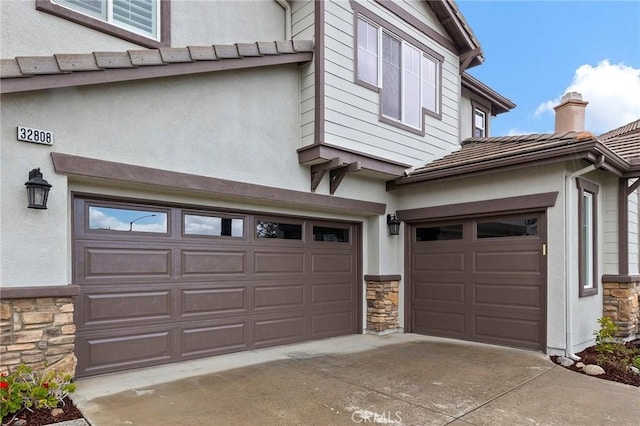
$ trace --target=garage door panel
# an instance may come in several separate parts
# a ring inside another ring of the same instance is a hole
[[[478,305],[495,306],[526,308],[539,310],[543,307],[543,303],[540,286],[536,285],[530,285],[514,284],[513,282],[497,283],[475,283],[474,304]]]
[[[347,302],[352,304],[355,300],[355,294],[352,282],[346,280],[341,282],[312,282],[310,286],[311,288],[311,299],[310,301],[311,305],[316,305],[337,302]]]
[[[304,340],[305,329],[304,324],[304,315],[301,311],[290,316],[273,319],[269,319],[255,320],[254,325],[254,336],[256,348]]]
[[[360,268],[359,227],[351,223],[303,218],[269,216],[267,225],[278,225],[277,238],[266,238],[258,233],[261,217],[245,212],[218,212],[208,208],[160,206],[74,197],[74,283],[81,287],[75,313],[78,341],[78,377],[307,340],[323,337],[356,333],[358,325],[357,303]],[[157,210],[167,214],[166,232],[127,232],[130,222],[146,217],[143,213]],[[90,227],[90,207],[108,211],[114,221],[125,224],[122,230]],[[133,341],[144,343],[130,355],[128,344]],[[206,226],[188,228],[196,217]],[[130,214],[141,211],[140,218]],[[242,232],[238,232],[237,224],[242,224]]]
[[[335,254],[312,253],[311,258],[312,265],[311,270],[314,273],[328,273],[332,274],[343,273],[352,273],[354,266],[354,259],[352,253],[342,254],[337,253]]]
[[[300,274],[304,272],[304,260],[305,256],[303,252],[257,252],[254,254],[255,262],[255,275],[266,274]]]
[[[539,348],[539,343],[541,336],[541,322],[537,319],[523,319],[509,318],[494,316],[478,315],[474,317],[474,337],[488,341],[492,341],[514,346],[534,348]]]
[[[99,293],[83,294],[83,302],[80,308],[83,312],[83,325],[92,326],[108,325],[115,326],[115,323],[122,323],[132,322],[165,320],[171,318],[171,292],[167,290],[147,291]]]
[[[171,271],[171,251],[167,249],[146,249],[118,248],[107,248],[85,247],[84,250],[86,268],[83,275],[84,279],[101,278],[135,277],[137,279],[144,277],[157,279],[162,277],[169,278]]]
[[[413,323],[414,331],[419,333],[432,334],[447,337],[462,338],[465,334],[465,314],[462,312],[440,311],[432,309],[422,309],[418,308],[413,311]]]
[[[442,273],[455,272],[464,272],[464,263],[465,258],[464,253],[450,253],[437,251],[433,253],[415,253],[413,259],[413,267],[416,272],[438,272]]]
[[[254,288],[254,307],[256,311],[273,308],[279,309],[284,308],[304,308],[304,287],[303,283],[294,283],[287,285],[259,285]]]
[[[148,365],[164,363],[171,361],[171,349],[172,330],[153,331],[149,330],[133,334],[119,335],[108,335],[93,337],[77,336],[77,343],[80,354],[87,364],[86,372],[93,374],[98,374],[116,369],[134,368],[143,365]]]
[[[225,313],[239,314],[248,311],[247,289],[243,287],[227,287],[217,288],[211,288],[185,289],[181,290],[180,295],[181,316],[200,315],[219,315]]]
[[[188,358],[213,355],[245,350],[249,349],[247,334],[250,326],[246,319],[241,319],[234,322],[219,324],[205,324],[182,328],[180,335],[181,343],[179,347],[181,351],[180,356]]]
[[[546,236],[545,222],[543,213],[529,213],[526,217],[536,224],[535,235],[525,232],[518,233],[520,228],[513,227],[523,221],[521,215],[503,216],[497,218],[481,218],[485,223],[507,224],[502,228],[492,228],[492,237],[476,238],[475,227],[479,220],[471,218],[462,220],[466,238],[453,241],[411,241],[411,319],[412,331],[420,333],[535,349],[544,349],[546,336],[546,260],[542,255],[542,245]],[[417,238],[422,234],[416,233],[416,229],[432,229],[434,225],[426,224],[414,224],[408,233]],[[509,231],[500,236],[498,231]]]
[[[347,305],[343,311],[330,313],[316,314],[311,316],[311,335],[317,338],[341,335],[346,334],[355,327],[355,316],[352,310],[349,309]]]
[[[246,252],[198,251],[184,250],[181,252],[182,266],[181,270],[183,277],[189,277],[196,276],[200,279],[210,275],[244,275],[246,270]]]
[[[464,303],[465,297],[465,283],[460,281],[445,282],[427,281],[415,281],[413,288],[413,296],[416,303],[425,302],[451,302]]]
[[[481,273],[500,274],[512,273],[527,274],[535,274],[537,275],[541,273],[540,254],[539,250],[535,249],[527,251],[487,251],[474,253],[474,273],[483,274]]]

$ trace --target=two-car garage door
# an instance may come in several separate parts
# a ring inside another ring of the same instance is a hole
[[[227,212],[222,213],[193,208],[113,202],[76,198],[74,216],[74,281],[82,289],[76,306],[78,377],[87,376],[214,355],[357,332],[359,233],[358,224],[301,218]]]
[[[544,213],[494,217],[487,217],[445,222],[412,223],[408,230],[411,238],[409,264],[410,272],[410,330],[417,333],[540,350],[546,350],[546,242]]]

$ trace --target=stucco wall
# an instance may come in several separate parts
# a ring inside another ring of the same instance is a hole
[[[285,12],[274,0],[239,1],[209,0],[207,1],[171,1],[171,38],[173,47],[184,47],[188,45],[203,45],[280,40],[285,40]],[[56,53],[89,53],[95,51],[124,51],[130,49],[143,49],[143,47],[100,32],[35,9],[35,1],[13,0],[2,0],[0,4],[0,14],[3,18],[1,29],[2,59],[18,56],[49,55]]]

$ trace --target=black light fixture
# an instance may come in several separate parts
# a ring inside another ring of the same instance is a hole
[[[388,214],[387,217],[387,223],[389,227],[389,231],[390,235],[394,236],[395,235],[399,235],[399,231],[401,222],[397,217],[395,214]]]
[[[28,202],[28,208],[39,209],[47,209],[48,192],[52,186],[45,180],[39,168],[29,171],[29,180],[24,184],[27,188]]]

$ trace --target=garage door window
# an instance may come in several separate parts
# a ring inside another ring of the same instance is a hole
[[[455,224],[453,225],[418,227],[416,229],[416,241],[420,242],[423,241],[457,240],[463,239],[463,224]]]
[[[100,230],[130,232],[155,233],[168,233],[168,217],[167,212],[147,210],[130,209],[95,206],[89,206],[89,229],[94,230]]]
[[[335,242],[342,242],[349,243],[349,229],[339,228],[327,227],[313,226],[313,237],[314,241]]]
[[[302,224],[294,224],[274,222],[259,220],[256,223],[256,236],[260,238],[287,239],[292,240],[302,240]]]
[[[243,219],[201,215],[191,214],[184,214],[184,229],[185,235],[220,236],[243,237],[243,233],[244,223]]]
[[[538,234],[538,221],[537,217],[522,217],[520,218],[508,218],[483,222],[478,222],[476,225],[477,238],[490,238],[513,237],[517,237],[534,236]]]

